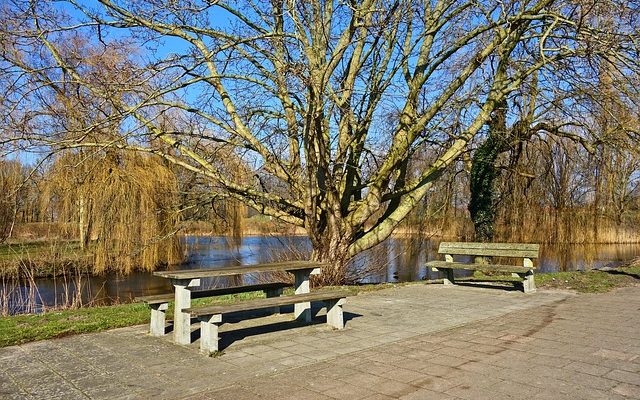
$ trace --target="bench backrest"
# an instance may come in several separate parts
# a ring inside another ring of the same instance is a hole
[[[482,256],[510,257],[521,258],[530,258],[528,259],[538,258],[539,254],[539,244],[509,243],[489,243],[467,242],[441,242],[438,251],[439,254]]]

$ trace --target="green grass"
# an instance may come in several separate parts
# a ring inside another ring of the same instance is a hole
[[[572,290],[582,293],[603,293],[619,287],[631,286],[640,284],[640,266],[632,266],[603,271],[598,270],[546,273],[541,273],[535,274],[535,283],[537,288]],[[465,279],[469,281],[489,281],[512,282],[520,282],[519,278],[513,278],[509,276],[488,276],[476,270],[473,277]]]
[[[33,241],[17,242],[0,244],[0,260],[12,260],[22,258],[26,256],[32,256],[36,257],[43,254],[48,254],[54,251],[64,254],[72,253],[73,254],[82,253],[79,242],[77,241]]]
[[[581,293],[600,293],[607,292],[615,288],[640,284],[640,266],[632,266],[606,271],[593,270],[584,272],[580,271],[572,272],[562,272],[538,274],[535,277],[537,287],[559,289],[574,290]]]
[[[149,307],[143,304],[122,304],[109,306],[92,307],[49,312],[33,315],[17,315],[0,318],[0,347],[40,340],[49,339],[76,334],[95,332],[122,327],[144,324],[148,323],[150,318]],[[198,299],[193,301],[193,305],[224,304],[263,297],[263,292],[251,292],[232,295],[219,296],[214,298]],[[173,304],[171,302],[167,315],[173,315]]]
[[[147,323],[150,317],[148,306],[140,304],[127,304],[123,305],[87,308],[50,312],[37,315],[19,315],[0,318],[0,347],[18,344],[33,341],[53,338],[76,334],[100,331],[115,328]]]
[[[0,245],[0,276],[10,277],[23,276],[45,277],[59,275],[64,271],[77,270],[83,273],[89,272],[91,268],[91,245],[88,250],[81,250],[78,241],[61,240],[63,241],[35,241],[6,243]]]

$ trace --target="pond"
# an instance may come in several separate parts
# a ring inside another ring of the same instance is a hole
[[[127,276],[121,276],[113,274],[79,279],[59,277],[36,280],[36,288],[25,285],[4,286],[0,288],[0,301],[5,301],[11,313],[36,312],[42,309],[42,305],[51,306],[76,302],[83,304],[107,304],[130,302],[135,296],[161,293],[172,289],[166,279],[154,277],[149,273],[137,272]],[[252,236],[243,238],[240,245],[234,246],[224,237],[204,237],[191,236],[183,238],[188,255],[184,264],[174,267],[175,269],[196,268],[213,268],[221,266],[256,264],[282,259],[283,254],[293,253],[302,259],[309,256],[311,248],[307,238],[300,236]],[[394,237],[357,257],[350,272],[352,279],[361,283],[400,282],[439,278],[424,266],[426,261],[440,258],[437,253],[439,240]],[[640,256],[640,244],[604,244],[592,245],[541,246],[541,258],[534,262],[539,272],[569,271],[600,268],[604,266],[615,266],[627,260]],[[229,285],[229,281],[222,280],[212,283],[221,286]],[[29,299],[35,299],[36,305],[27,305]]]

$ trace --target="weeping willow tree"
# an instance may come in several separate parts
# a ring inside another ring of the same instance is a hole
[[[134,270],[153,270],[158,265],[175,263],[181,260],[182,252],[179,240],[174,234],[179,220],[176,175],[159,158],[143,154],[108,151],[100,154],[88,154],[81,152],[69,152],[61,154],[54,162],[45,181],[43,197],[45,201],[43,207],[51,210],[59,221],[73,222],[73,232],[77,232],[82,247],[89,247],[94,259],[93,266],[94,274],[112,270],[126,274]]]

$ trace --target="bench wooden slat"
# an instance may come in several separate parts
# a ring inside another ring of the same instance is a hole
[[[522,258],[539,258],[539,244],[511,243],[489,243],[467,242],[441,242],[439,248],[438,253],[443,254],[460,255],[483,256],[509,257]]]
[[[267,272],[305,270],[321,268],[329,264],[310,261],[292,261],[290,262],[284,262],[239,266],[231,266],[207,269],[199,269],[172,271],[155,271],[153,275],[171,279],[193,279],[234,275],[250,273]]]
[[[272,290],[282,289],[293,285],[283,282],[271,282],[273,283],[260,284],[237,286],[225,288],[218,288],[203,290],[191,291],[191,299],[217,296],[257,291]],[[133,301],[149,304],[155,304],[168,302],[174,300],[174,292],[166,293],[154,295],[136,297]]]
[[[455,262],[437,261],[432,261],[425,264],[429,267],[441,269],[475,270],[499,272],[514,273],[527,273],[533,269],[522,266],[505,265],[491,264],[462,263]]]
[[[192,307],[181,311],[190,313],[192,317],[198,317],[202,316],[261,309],[312,301],[323,301],[348,297],[351,293],[348,291],[321,291],[309,293],[285,296],[245,301],[233,304],[196,307]]]

